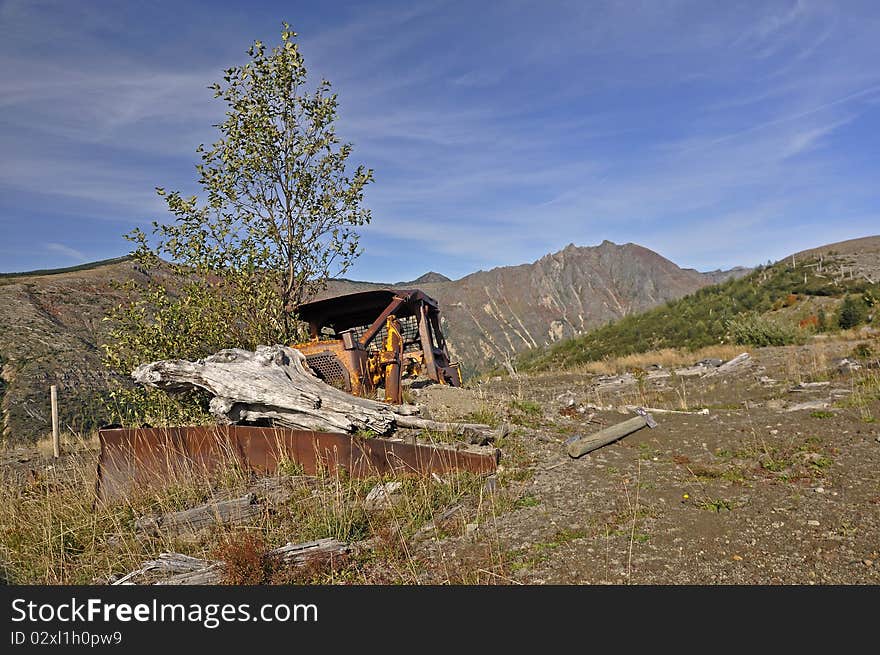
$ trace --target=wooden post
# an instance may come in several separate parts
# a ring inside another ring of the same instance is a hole
[[[589,436],[573,437],[566,442],[568,455],[573,458],[577,458],[598,448],[613,442],[647,426],[654,427],[656,424],[650,414],[645,413],[618,424],[607,427]]]
[[[53,384],[50,388],[52,425],[54,458],[60,458],[60,436],[57,397],[57,386]]]

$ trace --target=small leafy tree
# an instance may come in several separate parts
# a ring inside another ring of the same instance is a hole
[[[841,304],[838,316],[838,324],[841,329],[847,329],[855,327],[864,321],[867,313],[865,304],[861,299],[851,295],[847,295]]]
[[[285,22],[279,45],[269,50],[258,40],[248,49],[249,62],[226,70],[222,82],[210,87],[227,108],[224,121],[217,126],[221,137],[210,147],[199,146],[198,182],[204,192],[202,199],[157,187],[175,221],[168,223],[153,222],[151,236],[138,229],[125,236],[136,245],[132,254],[140,271],[148,276],[147,284],[127,283],[128,299],[108,317],[113,323],[105,350],[105,364],[126,375],[139,364],[162,358],[198,358],[227,347],[255,348],[258,344],[291,343],[301,336],[295,310],[305,299],[322,288],[328,278],[345,272],[359,253],[357,228],[370,222],[371,212],[363,206],[364,191],[374,174],[362,165],[350,170],[351,143],[342,143],[336,133],[337,99],[326,79],[310,89],[303,58],[294,39],[296,35]],[[157,418],[157,408],[134,415],[116,412],[128,420],[191,420],[192,402],[172,403],[176,406]],[[116,391],[117,407],[147,407],[149,394],[142,390],[128,389]]]

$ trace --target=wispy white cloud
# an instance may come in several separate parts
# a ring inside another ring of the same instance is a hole
[[[46,243],[46,249],[51,252],[60,254],[77,262],[86,262],[88,259],[83,253],[78,250],[62,244],[48,242],[50,243]]]
[[[762,261],[784,245],[791,226],[808,220],[821,238],[870,222],[843,223],[823,216],[865,217],[877,202],[877,164],[863,135],[877,133],[880,72],[868,63],[880,59],[880,12],[867,3],[843,8],[828,3],[786,0],[745,6],[685,0],[632,3],[560,3],[551,10],[536,4],[465,3],[452,0],[427,4],[340,5],[331,15],[305,3],[293,21],[310,72],[331,79],[341,102],[340,136],[355,143],[354,158],[376,168],[376,182],[366,192],[375,217],[363,236],[371,252],[396,252],[391,271],[387,259],[367,257],[349,274],[363,277],[411,279],[440,260],[449,274],[532,259],[569,242],[597,243],[604,239],[640,242],[697,268]],[[224,111],[205,88],[226,66],[244,59],[243,51],[254,37],[274,38],[275,22],[253,14],[213,10],[218,26],[209,40],[190,38],[200,22],[179,18],[180,34],[141,22],[135,30],[122,9],[99,11],[83,2],[63,6],[56,17],[51,3],[8,2],[0,5],[0,109],[2,113],[0,183],[8,197],[23,193],[79,224],[111,218],[130,223],[163,215],[153,186],[191,186],[194,146],[215,138],[211,128]],[[64,54],[25,46],[34,41],[68,44]],[[158,24],[165,6],[141,8]],[[129,27],[128,39],[106,38]]]

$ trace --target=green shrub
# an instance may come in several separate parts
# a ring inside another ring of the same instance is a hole
[[[798,328],[755,314],[746,314],[733,318],[728,323],[728,329],[731,339],[738,344],[758,346],[776,346],[792,344],[803,340],[803,335]]]

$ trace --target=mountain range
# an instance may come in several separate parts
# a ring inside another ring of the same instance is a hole
[[[653,251],[632,243],[619,245],[606,240],[597,246],[579,247],[571,244],[559,252],[549,254],[532,263],[478,271],[454,281],[436,272],[429,272],[413,281],[388,284],[333,279],[319,298],[378,288],[404,288],[416,286],[439,301],[443,319],[443,327],[453,358],[461,362],[465,372],[471,374],[511,361],[519,353],[577,335],[603,324],[689,294],[702,287],[747,274],[751,269],[740,267],[726,271],[701,272],[682,268]]]

